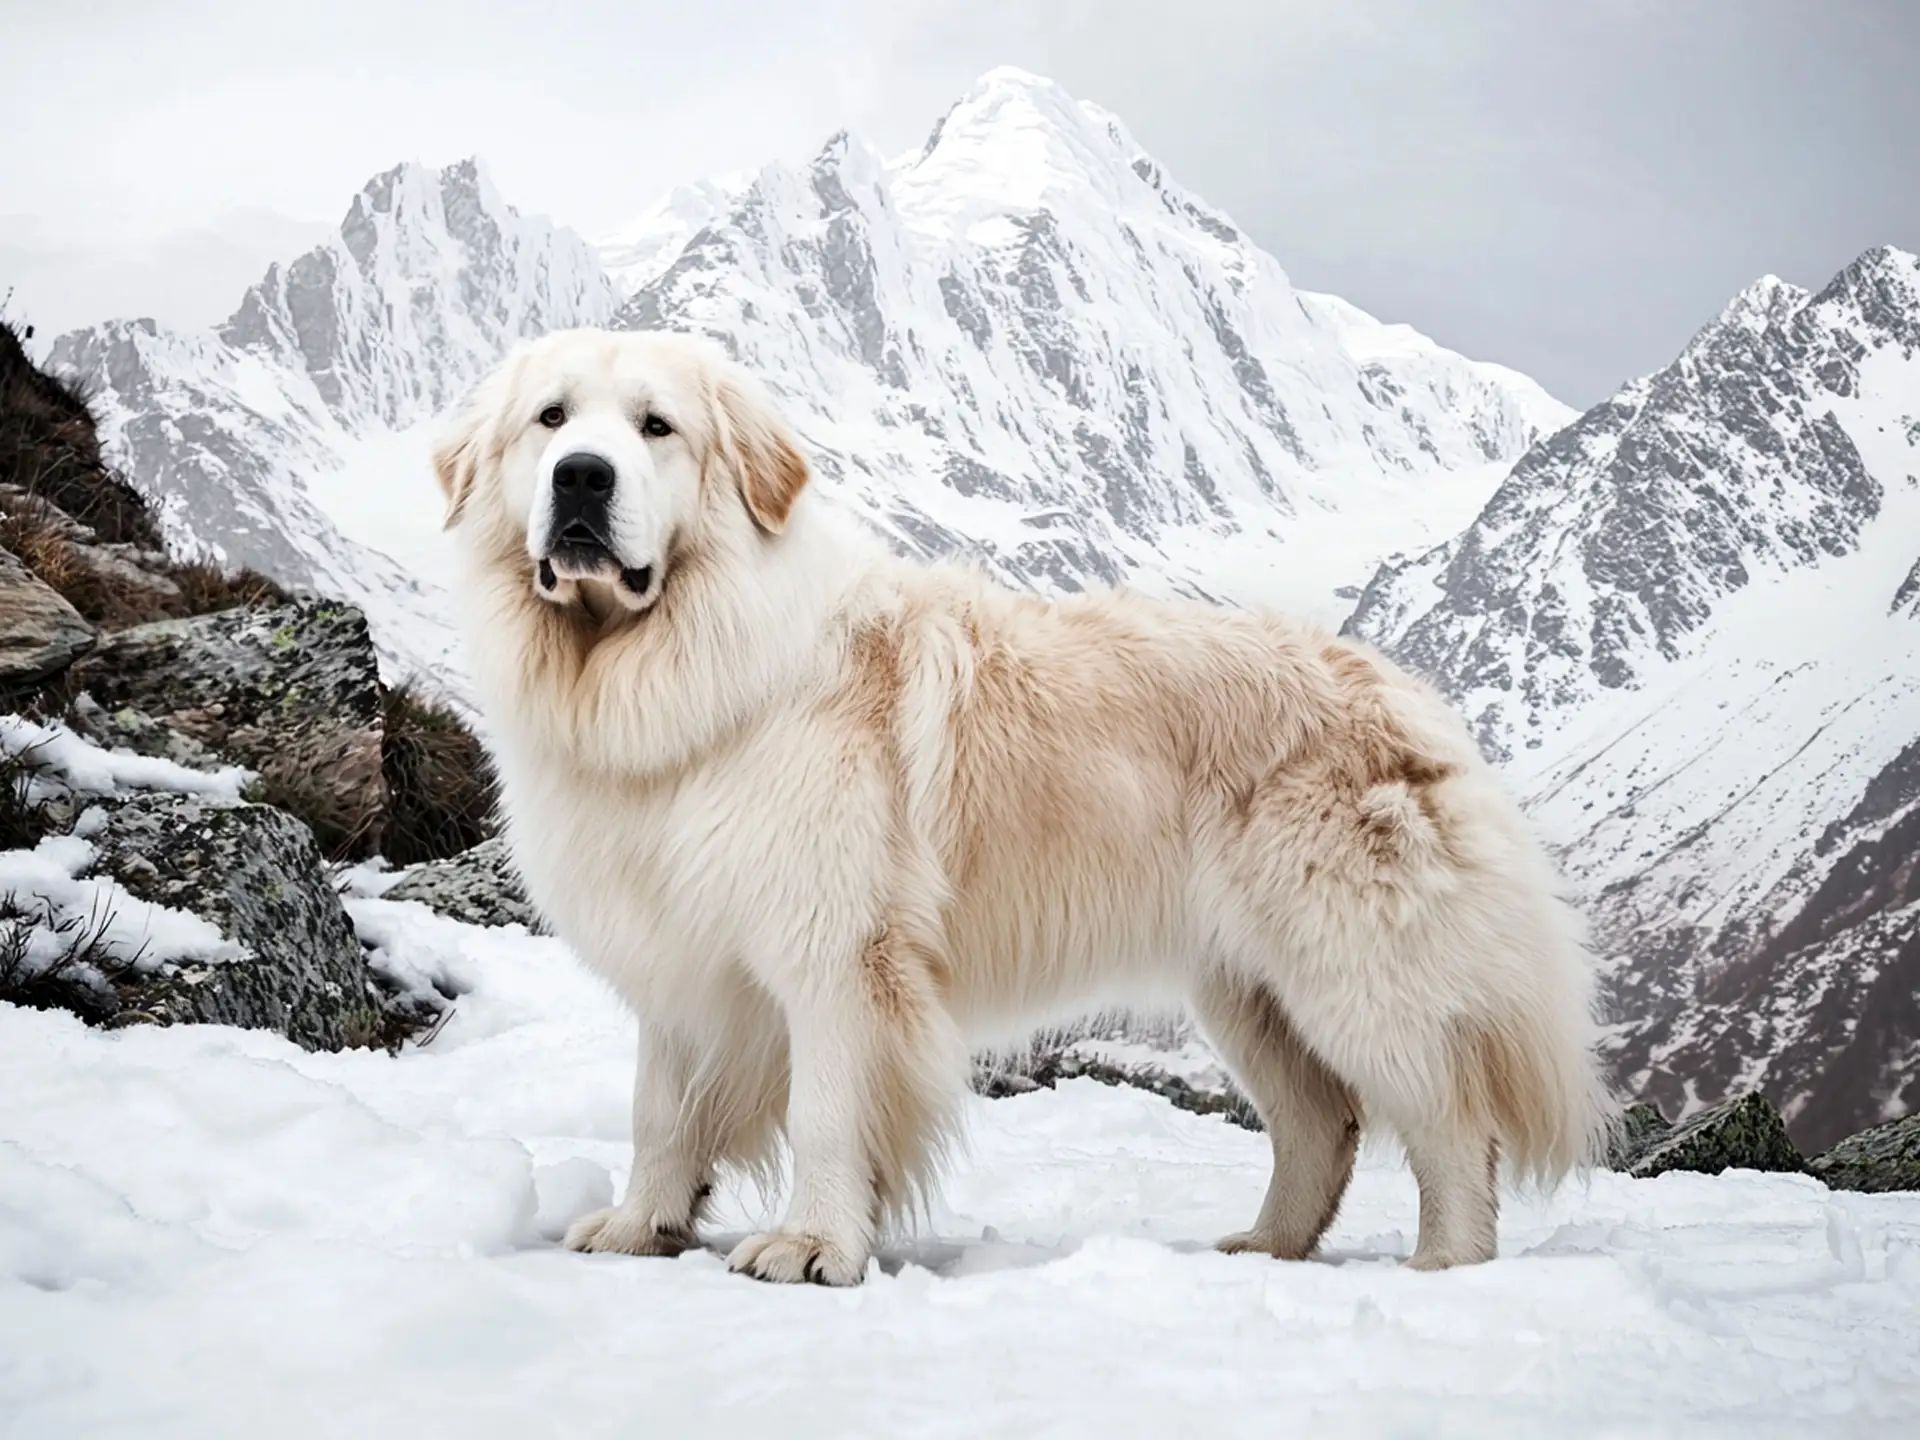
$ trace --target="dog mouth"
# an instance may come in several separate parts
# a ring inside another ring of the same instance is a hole
[[[537,561],[536,580],[541,591],[549,598],[556,598],[563,581],[602,581],[612,583],[629,603],[642,603],[650,598],[656,582],[656,568],[652,565],[629,566],[623,564],[606,543],[583,524],[576,522],[558,533],[548,554]]]

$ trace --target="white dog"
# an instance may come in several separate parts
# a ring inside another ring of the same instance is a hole
[[[1147,987],[1178,986],[1268,1126],[1275,1169],[1258,1219],[1221,1248],[1298,1259],[1312,1252],[1342,1201],[1362,1124],[1388,1125],[1402,1138],[1422,1196],[1415,1268],[1483,1261],[1496,1254],[1496,1164],[1549,1183],[1590,1157],[1611,1109],[1595,1069],[1591,966],[1547,859],[1459,720],[1436,695],[1363,646],[1277,618],[1106,592],[1053,601],[1003,590],[971,571],[899,561],[841,526],[807,485],[808,466],[762,390],[710,344],[680,334],[568,331],[524,345],[489,378],[435,457],[465,567],[461,599],[476,684],[493,730],[510,844],[536,905],[580,955],[614,984],[641,1019],[631,1180],[619,1206],[578,1221],[566,1239],[574,1249],[669,1255],[688,1246],[718,1170],[766,1165],[784,1136],[794,1173],[786,1221],[734,1249],[732,1267],[767,1280],[859,1283],[883,1225],[924,1198],[963,1095],[970,1048]]]

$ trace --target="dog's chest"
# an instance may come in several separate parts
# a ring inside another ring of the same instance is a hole
[[[868,910],[885,856],[884,810],[860,801],[864,777],[836,758],[830,740],[802,729],[744,745],[723,759],[653,782],[586,781],[560,767],[502,766],[511,842],[534,901],[568,942],[634,1000],[699,989],[744,961],[790,952],[824,905],[852,918]],[[798,749],[811,763],[796,763]]]

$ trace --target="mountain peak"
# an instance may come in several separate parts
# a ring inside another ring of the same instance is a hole
[[[1810,291],[1770,273],[1764,275],[1741,291],[1726,307],[1721,317],[1722,323],[1737,323],[1756,330],[1784,318],[1810,299]]]
[[[990,68],[979,77],[969,92],[970,96],[993,90],[1065,93],[1054,80],[1014,65],[1006,64]]]
[[[926,153],[961,138],[977,140],[1025,132],[1030,134],[1053,132],[1057,138],[1109,146],[1125,142],[1124,132],[1108,113],[1075,99],[1066,89],[1054,81],[1013,66],[1003,66],[988,71],[946,112]]]
[[[1893,274],[1910,277],[1920,266],[1920,257],[1891,245],[1879,245],[1867,249],[1840,273],[1844,274]]]
[[[1730,335],[1759,336],[1772,327],[1784,322],[1810,300],[1810,291],[1767,273],[1742,289],[1723,308],[1719,315],[1699,331],[1683,353],[1683,357],[1698,356],[1719,345]]]
[[[438,169],[409,160],[373,176],[353,198],[336,237],[267,271],[219,333],[228,344],[304,373],[319,401],[342,423],[403,425],[443,407],[512,340],[553,327],[557,321],[610,316],[613,290],[586,242],[538,217],[523,217],[501,198],[481,160],[470,156]]]
[[[1162,203],[1142,197],[1159,173],[1118,121],[1095,106],[1078,101],[1054,82],[1011,66],[989,71],[940,119],[922,150],[897,160],[892,167],[901,204],[932,222],[965,231],[980,220],[1036,213],[1066,192],[1078,192],[1108,211]]]

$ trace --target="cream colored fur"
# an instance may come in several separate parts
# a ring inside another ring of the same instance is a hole
[[[1459,719],[1440,698],[1364,646],[1276,617],[1104,592],[1053,601],[1010,592],[969,571],[893,559],[850,531],[808,490],[797,446],[761,391],[711,345],[682,335],[558,333],[521,348],[483,387],[436,459],[467,573],[460,598],[476,685],[495,737],[510,844],[540,911],[641,1017],[632,1174],[623,1202],[574,1226],[571,1247],[660,1255],[689,1245],[716,1174],[791,1150],[794,1183],[785,1222],[733,1251],[734,1267],[765,1279],[858,1283],[884,1224],[908,1212],[933,1180],[964,1089],[969,1047],[1139,992],[1179,988],[1269,1125],[1276,1160],[1269,1194],[1251,1230],[1222,1247],[1302,1259],[1337,1211],[1363,1125],[1386,1126],[1403,1138],[1422,1196],[1415,1267],[1439,1268],[1495,1255],[1496,1165],[1550,1183],[1589,1159],[1610,1111],[1594,1062],[1590,962],[1546,857]],[[635,598],[604,575],[541,590],[527,540],[556,444],[533,417],[557,395],[591,434],[659,412],[675,433],[622,454],[619,494],[630,533],[656,537],[654,594]]]

